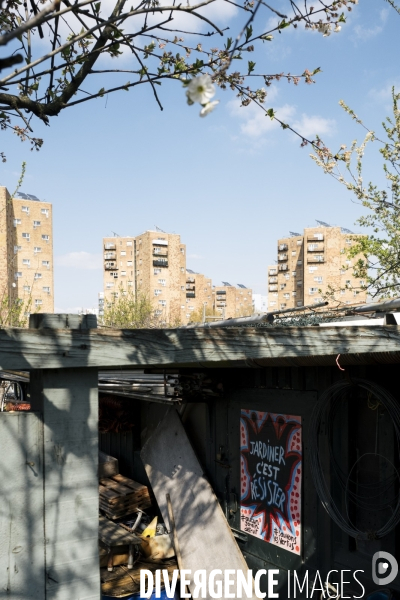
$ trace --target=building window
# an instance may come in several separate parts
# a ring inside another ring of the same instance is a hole
[[[276,301],[270,301],[269,304],[271,306],[275,306],[276,305]]]
[[[161,295],[162,294],[162,290],[160,289],[155,289],[154,291],[154,295],[157,296]]]
[[[47,219],[49,215],[49,209],[43,208],[41,209],[41,213],[45,215],[46,217]]]
[[[30,266],[30,259],[23,259],[22,262],[23,265]]]
[[[22,250],[22,246],[14,246],[14,251],[15,255],[18,251]]]
[[[48,286],[46,286],[42,288],[44,292],[48,293],[49,295],[50,293],[50,287]]]
[[[42,278],[42,274],[40,273],[35,273],[34,278],[35,280],[38,279]]]
[[[345,282],[346,286],[349,286],[350,288],[351,284],[351,280],[346,280]]]
[[[343,295],[345,294],[346,290],[342,289],[341,291],[340,289],[340,294]]]
[[[290,294],[289,293],[285,293],[284,296],[285,299],[289,299],[290,298]]]
[[[132,267],[133,266],[133,262],[131,261],[127,261],[127,265],[128,267]]]
[[[41,247],[34,247],[34,253],[39,253],[43,250],[42,249]]]
[[[126,245],[128,246],[132,246],[132,241],[127,241]]]
[[[297,303],[296,303],[298,307],[301,307],[303,305],[302,301],[297,301]]]
[[[298,281],[297,284],[298,287],[301,287],[302,285],[302,281]]]
[[[133,281],[128,281],[128,286],[133,286]]]
[[[292,256],[296,256],[297,252],[296,251],[292,251],[291,255],[292,253]]]
[[[309,294],[312,295],[317,292],[318,292],[318,288],[312,287],[313,288],[309,288]]]
[[[166,306],[166,300],[159,300],[159,304],[163,306]]]
[[[292,296],[296,296],[297,294],[296,290],[295,292],[294,290],[292,293]]]
[[[348,238],[345,240],[346,244],[350,245],[352,244],[352,240]]]
[[[290,278],[290,276],[288,273],[284,275],[284,278],[287,280],[291,279]]]
[[[365,281],[364,280],[360,280],[360,286],[364,287],[363,286],[365,285]]]
[[[293,271],[292,274],[293,277],[296,277],[296,271]]]
[[[301,266],[302,264],[302,260],[298,260],[297,263],[298,266]]]
[[[109,289],[111,289],[114,285],[114,283],[108,282],[106,284],[106,288]]]
[[[315,272],[318,268],[317,266],[310,266],[309,269],[309,273],[311,273]]]
[[[35,306],[39,306],[43,304],[43,301],[40,299],[35,299]]]
[[[314,281],[318,283],[322,283],[323,281],[323,277],[321,276],[316,276],[315,278],[314,276]]]
[[[286,308],[286,303],[281,303],[280,308],[282,309]]]
[[[21,219],[14,219],[13,222],[15,228],[16,226],[21,224]]]
[[[33,221],[33,226],[35,227],[39,227],[41,224],[41,222],[39,221]]]
[[[120,272],[121,276],[126,276],[126,271],[122,271]]]
[[[161,286],[165,287],[166,285],[166,280],[164,279],[159,279],[158,282]]]
[[[29,215],[29,207],[27,206],[22,206],[21,208],[22,212],[24,212]]]
[[[184,248],[180,248],[180,251],[183,255],[184,253]]]
[[[23,291],[26,292],[30,292],[31,290],[31,286],[26,285],[24,286],[23,287]]]
[[[297,240],[297,245],[300,246],[302,245],[302,240]]]
[[[42,266],[49,268],[50,266],[50,261],[45,261],[47,260],[43,261],[42,262]]]
[[[47,234],[40,236],[43,238],[41,239],[47,242],[49,241],[49,235],[45,235]]]
[[[155,276],[156,275],[157,275],[161,273],[161,269],[159,268],[154,268],[153,272]]]
[[[122,256],[126,256],[126,251],[122,251],[121,249],[120,255]]]
[[[180,268],[181,272],[185,272],[185,268],[183,267]]]
[[[15,279],[23,277],[22,276],[22,272],[15,272],[14,276],[15,278]]]

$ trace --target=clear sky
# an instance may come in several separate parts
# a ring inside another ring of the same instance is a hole
[[[55,305],[58,313],[97,306],[97,293],[102,290],[102,238],[113,234],[136,235],[156,225],[165,231],[179,233],[187,248],[187,267],[212,277],[214,285],[224,281],[244,284],[258,293],[266,294],[266,267],[276,259],[276,239],[315,224],[316,219],[358,231],[354,223],[361,211],[349,192],[317,168],[309,157],[310,147],[301,148],[292,134],[279,128],[254,107],[240,108],[233,92],[217,90],[220,106],[203,120],[198,117],[198,106],[187,106],[180,82],[162,87],[160,92],[164,110],[160,112],[149,89],[122,92],[65,110],[46,127],[37,124],[35,134],[46,140],[40,152],[30,152],[28,144],[9,134],[2,134],[1,149],[7,153],[7,162],[1,165],[0,184],[13,191],[19,176],[22,161],[27,161],[27,173],[21,190],[53,203],[55,270]],[[372,128],[380,132],[380,124],[391,108],[391,85],[400,89],[399,56],[400,16],[383,0],[359,0],[339,33],[326,37],[316,32],[286,29],[271,42],[263,45],[257,55],[257,72],[301,74],[306,68],[322,67],[315,84],[294,86],[282,81],[268,89],[267,105],[273,107],[281,117],[310,137],[319,134],[333,150],[357,137],[360,141],[364,134],[338,106],[342,98]],[[365,178],[381,181],[379,155],[371,151]],[[219,24],[227,23],[235,35],[242,21],[242,16],[231,11],[226,17],[220,15]]]

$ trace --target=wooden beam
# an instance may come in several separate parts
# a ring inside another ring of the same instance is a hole
[[[223,329],[203,330],[199,329],[129,330],[16,329],[10,328],[0,329],[0,369],[20,370],[92,367],[98,368],[125,367],[156,367],[189,366],[203,367],[222,366],[251,366],[269,364],[300,364],[308,357],[329,357],[328,364],[333,363],[338,354],[363,356],[372,353],[383,353],[388,357],[389,353],[400,353],[400,326],[391,325],[374,327],[323,327],[301,327],[257,329]]]

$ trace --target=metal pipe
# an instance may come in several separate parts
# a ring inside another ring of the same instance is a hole
[[[217,321],[210,323],[196,323],[187,325],[186,328],[196,328],[194,327],[209,328],[224,327],[249,324],[253,324],[265,322],[273,323],[274,319],[274,315],[281,315],[279,314],[298,312],[325,306],[329,303],[325,301],[310,305],[273,311],[264,314],[260,314],[248,317],[231,318],[225,320]]]
[[[354,308],[351,313],[377,312],[388,312],[392,310],[399,309],[400,307],[400,298],[395,299],[387,301],[368,304]]]

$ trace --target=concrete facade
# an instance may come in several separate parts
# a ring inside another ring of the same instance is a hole
[[[38,200],[23,198],[11,198],[5,187],[0,187],[0,290],[1,298],[18,299],[30,304],[29,312],[39,312],[54,313],[53,244],[52,219],[52,207],[51,203]]]
[[[135,295],[140,294],[149,298],[153,304],[155,313],[161,321],[172,325],[186,322],[186,246],[180,242],[180,235],[147,231],[142,234],[134,237],[108,237],[103,239],[103,264],[104,304],[110,303],[121,294],[130,291]]]
[[[216,315],[221,315],[221,317],[226,319],[244,316],[249,316],[253,313],[252,296],[252,290],[244,287],[237,287],[230,285],[224,285],[222,286],[215,286],[213,290],[214,302],[213,306]]]
[[[202,314],[204,305],[206,305],[206,310],[213,310],[213,295],[212,280],[204,275],[193,271],[187,268],[186,273],[186,315],[185,313],[186,322],[190,322],[193,313]]]
[[[298,307],[320,302],[331,289],[335,290],[335,299],[342,303],[352,305],[366,302],[366,291],[361,289],[364,281],[354,278],[352,268],[357,259],[350,260],[346,255],[346,251],[358,236],[355,234],[343,232],[340,227],[319,226],[305,229],[303,235],[296,235],[278,240],[277,265],[268,268],[268,309],[273,310]],[[271,273],[274,268],[277,272]]]

